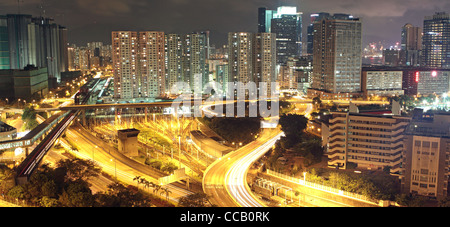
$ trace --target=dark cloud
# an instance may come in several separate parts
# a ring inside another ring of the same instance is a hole
[[[227,33],[233,31],[244,31],[255,32],[257,25],[257,8],[263,6],[273,9],[281,5],[288,5],[297,6],[302,13],[305,27],[311,13],[321,12],[340,13],[348,13],[361,18],[363,22],[363,32],[364,43],[384,40],[391,43],[400,41],[400,27],[407,23],[411,23],[417,26],[422,26],[424,16],[432,15],[437,11],[450,11],[450,1],[444,0],[324,0],[27,0],[21,2],[21,12],[36,15],[43,14],[44,10],[46,16],[53,17],[57,23],[64,25],[69,29],[69,41],[80,45],[92,41],[102,41],[110,44],[110,35],[112,30],[161,30],[167,32],[183,33],[198,30],[210,29],[212,43],[225,44],[227,37]],[[0,14],[17,13],[17,0],[2,0]]]

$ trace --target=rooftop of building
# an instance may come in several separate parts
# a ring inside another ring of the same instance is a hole
[[[421,109],[415,109],[413,113],[412,120],[408,126],[405,130],[406,135],[424,136],[431,137],[437,137],[450,138],[450,112],[438,110],[430,110],[425,112]]]
[[[17,128],[13,128],[15,127],[9,125],[4,122],[0,121],[0,132],[6,132],[15,130]]]
[[[432,70],[441,71],[450,71],[450,69],[442,68],[429,67],[417,66],[399,66],[379,65],[365,65],[362,67],[362,71],[402,71],[406,70],[425,71],[434,71]]]

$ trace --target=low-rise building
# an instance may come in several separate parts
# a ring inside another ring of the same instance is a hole
[[[422,110],[416,109],[411,122],[405,130],[403,157],[403,173],[401,178],[402,192],[437,198],[439,199],[448,196],[448,191],[450,162],[450,113],[446,112],[428,112],[424,113]]]
[[[402,88],[402,82],[403,72],[400,70],[396,71],[386,70],[374,70],[363,68],[362,75],[362,79],[361,83],[363,92],[365,97],[376,96],[397,96],[405,94]]]
[[[401,169],[401,156],[403,148],[403,131],[409,122],[409,118],[396,115],[374,114],[346,112],[333,112],[329,123],[328,158],[328,165],[335,168],[346,169],[353,165],[357,168],[376,170],[382,170],[386,167],[390,168],[390,173],[398,173]]]
[[[39,68],[29,65],[21,70],[16,69],[6,70],[0,70],[0,97],[8,98],[25,99],[37,98],[44,97],[48,93],[49,81],[48,75],[47,68]]]
[[[1,121],[0,122],[0,141],[6,141],[16,139],[17,135],[17,129]]]

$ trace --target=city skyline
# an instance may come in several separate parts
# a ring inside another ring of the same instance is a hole
[[[54,18],[56,22],[68,28],[68,42],[80,45],[93,41],[100,41],[110,45],[110,32],[116,30],[142,30],[163,31],[167,33],[188,33],[193,31],[206,30],[211,31],[211,43],[218,45],[227,44],[227,32],[257,32],[258,7],[266,7],[272,9],[281,6],[296,6],[299,12],[303,12],[303,27],[306,28],[309,23],[310,14],[321,12],[336,13],[347,13],[362,19],[363,27],[363,46],[373,42],[384,41],[389,44],[393,44],[401,40],[401,27],[408,23],[422,28],[424,16],[432,15],[437,12],[450,10],[450,3],[438,0],[427,1],[425,5],[424,1],[404,0],[373,2],[367,0],[359,1],[350,0],[314,2],[310,0],[300,1],[287,0],[283,1],[252,0],[244,1],[214,1],[214,3],[198,0],[189,1],[171,0],[161,2],[133,0],[129,1],[122,0],[104,1],[79,0],[71,2],[50,0],[32,0],[20,3],[20,8],[15,0],[4,2],[4,6],[0,10],[0,14],[18,13],[44,16]],[[305,38],[306,29],[302,30]]]
[[[77,0],[60,2],[55,0],[2,0],[0,18],[0,207],[347,207],[450,207],[450,13],[449,0],[385,0],[378,2],[367,0],[321,0],[243,0]],[[216,215],[218,221],[278,221],[261,213],[240,211]],[[214,221],[214,210],[195,215],[170,213],[181,221]],[[283,213],[280,218],[298,218]]]

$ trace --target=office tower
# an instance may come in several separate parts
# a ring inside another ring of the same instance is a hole
[[[48,74],[49,78],[56,78],[59,82],[61,78],[60,72],[67,70],[67,54],[66,50],[67,40],[67,29],[54,23],[53,19],[40,17],[35,18],[30,15],[14,14],[6,14],[7,23],[9,47],[10,69],[22,69],[28,65],[34,65],[41,68],[45,66],[48,70]]]
[[[402,27],[401,38],[401,50],[405,52],[405,60],[402,61],[408,66],[420,66],[420,52],[422,48],[422,29],[419,27],[414,27],[414,26],[410,24],[406,24],[406,25]]]
[[[147,31],[145,32],[139,32],[138,39],[138,51],[137,51],[139,60],[138,67],[140,75],[140,83],[139,85],[140,89],[141,97],[148,98],[152,98],[161,97],[165,96],[166,87],[165,82],[165,37],[164,32],[154,31]]]
[[[265,94],[270,97],[271,93],[271,82],[276,82],[276,35],[273,33],[257,33],[253,35],[253,47],[252,54],[253,58],[252,62],[253,68],[253,72],[254,76],[252,81],[256,83],[260,95]],[[261,90],[260,82],[267,83],[267,88],[265,92]]]
[[[36,64],[36,62],[29,61],[29,57],[32,56],[29,52],[29,46],[28,25],[32,23],[32,19],[31,15],[18,15],[8,14],[7,17],[8,37],[9,41],[10,63],[10,69],[23,69],[26,65],[31,64]]]
[[[258,8],[258,33],[265,33],[266,31],[266,13],[267,9],[265,7],[262,7]]]
[[[315,13],[310,15],[310,23],[307,28],[307,53],[308,55],[312,55],[313,53],[313,45],[314,27],[314,22],[321,19],[326,18],[330,16],[330,15],[331,14],[322,12],[320,13]]]
[[[61,48],[67,48],[66,43],[64,44],[60,43],[60,32],[61,27],[54,23],[52,19],[44,18],[38,18],[35,20],[35,24],[39,23],[42,28],[43,32],[41,36],[43,39],[44,45],[40,47],[41,49],[42,47],[40,56],[37,61],[38,62],[37,66],[42,67],[48,67],[48,72],[49,78],[56,78],[59,83],[61,81],[61,77],[60,73],[63,71],[62,67],[61,58]],[[38,38],[36,41],[39,42]],[[37,47],[39,48],[38,44]]]
[[[7,21],[7,17],[5,16],[1,16],[0,14],[0,69],[10,69],[10,64],[9,45],[8,32]]]
[[[442,199],[448,196],[449,174],[449,168],[448,155],[450,152],[450,116],[448,113],[435,111],[429,112],[424,112],[420,109],[416,109],[413,115],[411,122],[405,130],[403,158],[403,173],[401,177],[402,193],[409,193]]]
[[[69,71],[68,54],[68,37],[67,32],[68,32],[66,27],[59,26],[59,39],[60,49],[59,47],[60,55],[59,53],[60,70],[61,72],[65,72]]]
[[[352,99],[360,95],[361,87],[362,45],[362,25],[360,20],[349,15],[335,14],[333,17],[320,20],[314,23],[313,77],[312,88],[308,90],[308,96],[313,97],[318,95],[333,99],[338,98]]]
[[[300,58],[296,61],[294,61],[294,66],[295,72],[297,75],[297,79],[296,81],[297,85],[297,89],[305,94],[307,93],[307,89],[311,87],[312,79],[312,71],[313,67],[312,62],[312,55],[307,55],[309,56],[304,56]],[[288,64],[289,66],[289,61]]]
[[[182,73],[182,54],[183,50],[182,41],[182,36],[178,34],[167,34],[165,38],[166,40],[165,42],[166,48],[165,52],[166,56],[166,80],[167,90],[171,93],[177,91],[172,88],[178,82],[183,82]]]
[[[277,64],[285,65],[289,57],[298,57],[302,55],[302,12],[297,12],[297,7],[285,6],[277,7],[277,10],[268,10],[264,8],[258,8],[258,32],[260,33],[264,32],[267,33],[275,33],[277,38]]]
[[[130,99],[139,97],[138,58],[138,33],[131,31],[113,31],[112,34],[112,47],[113,55],[112,53],[114,76],[114,98],[121,99]]]
[[[422,64],[427,67],[446,68],[450,68],[450,15],[444,12],[439,12],[434,15],[425,17],[423,29],[422,59],[423,60]]]
[[[398,173],[401,169],[401,161],[403,146],[403,132],[409,121],[409,118],[396,115],[370,114],[366,113],[343,112],[333,112],[329,124],[328,155],[328,165],[344,169],[349,168],[349,163],[353,163],[359,168],[375,170],[382,170],[387,167],[390,167],[390,173]]]

